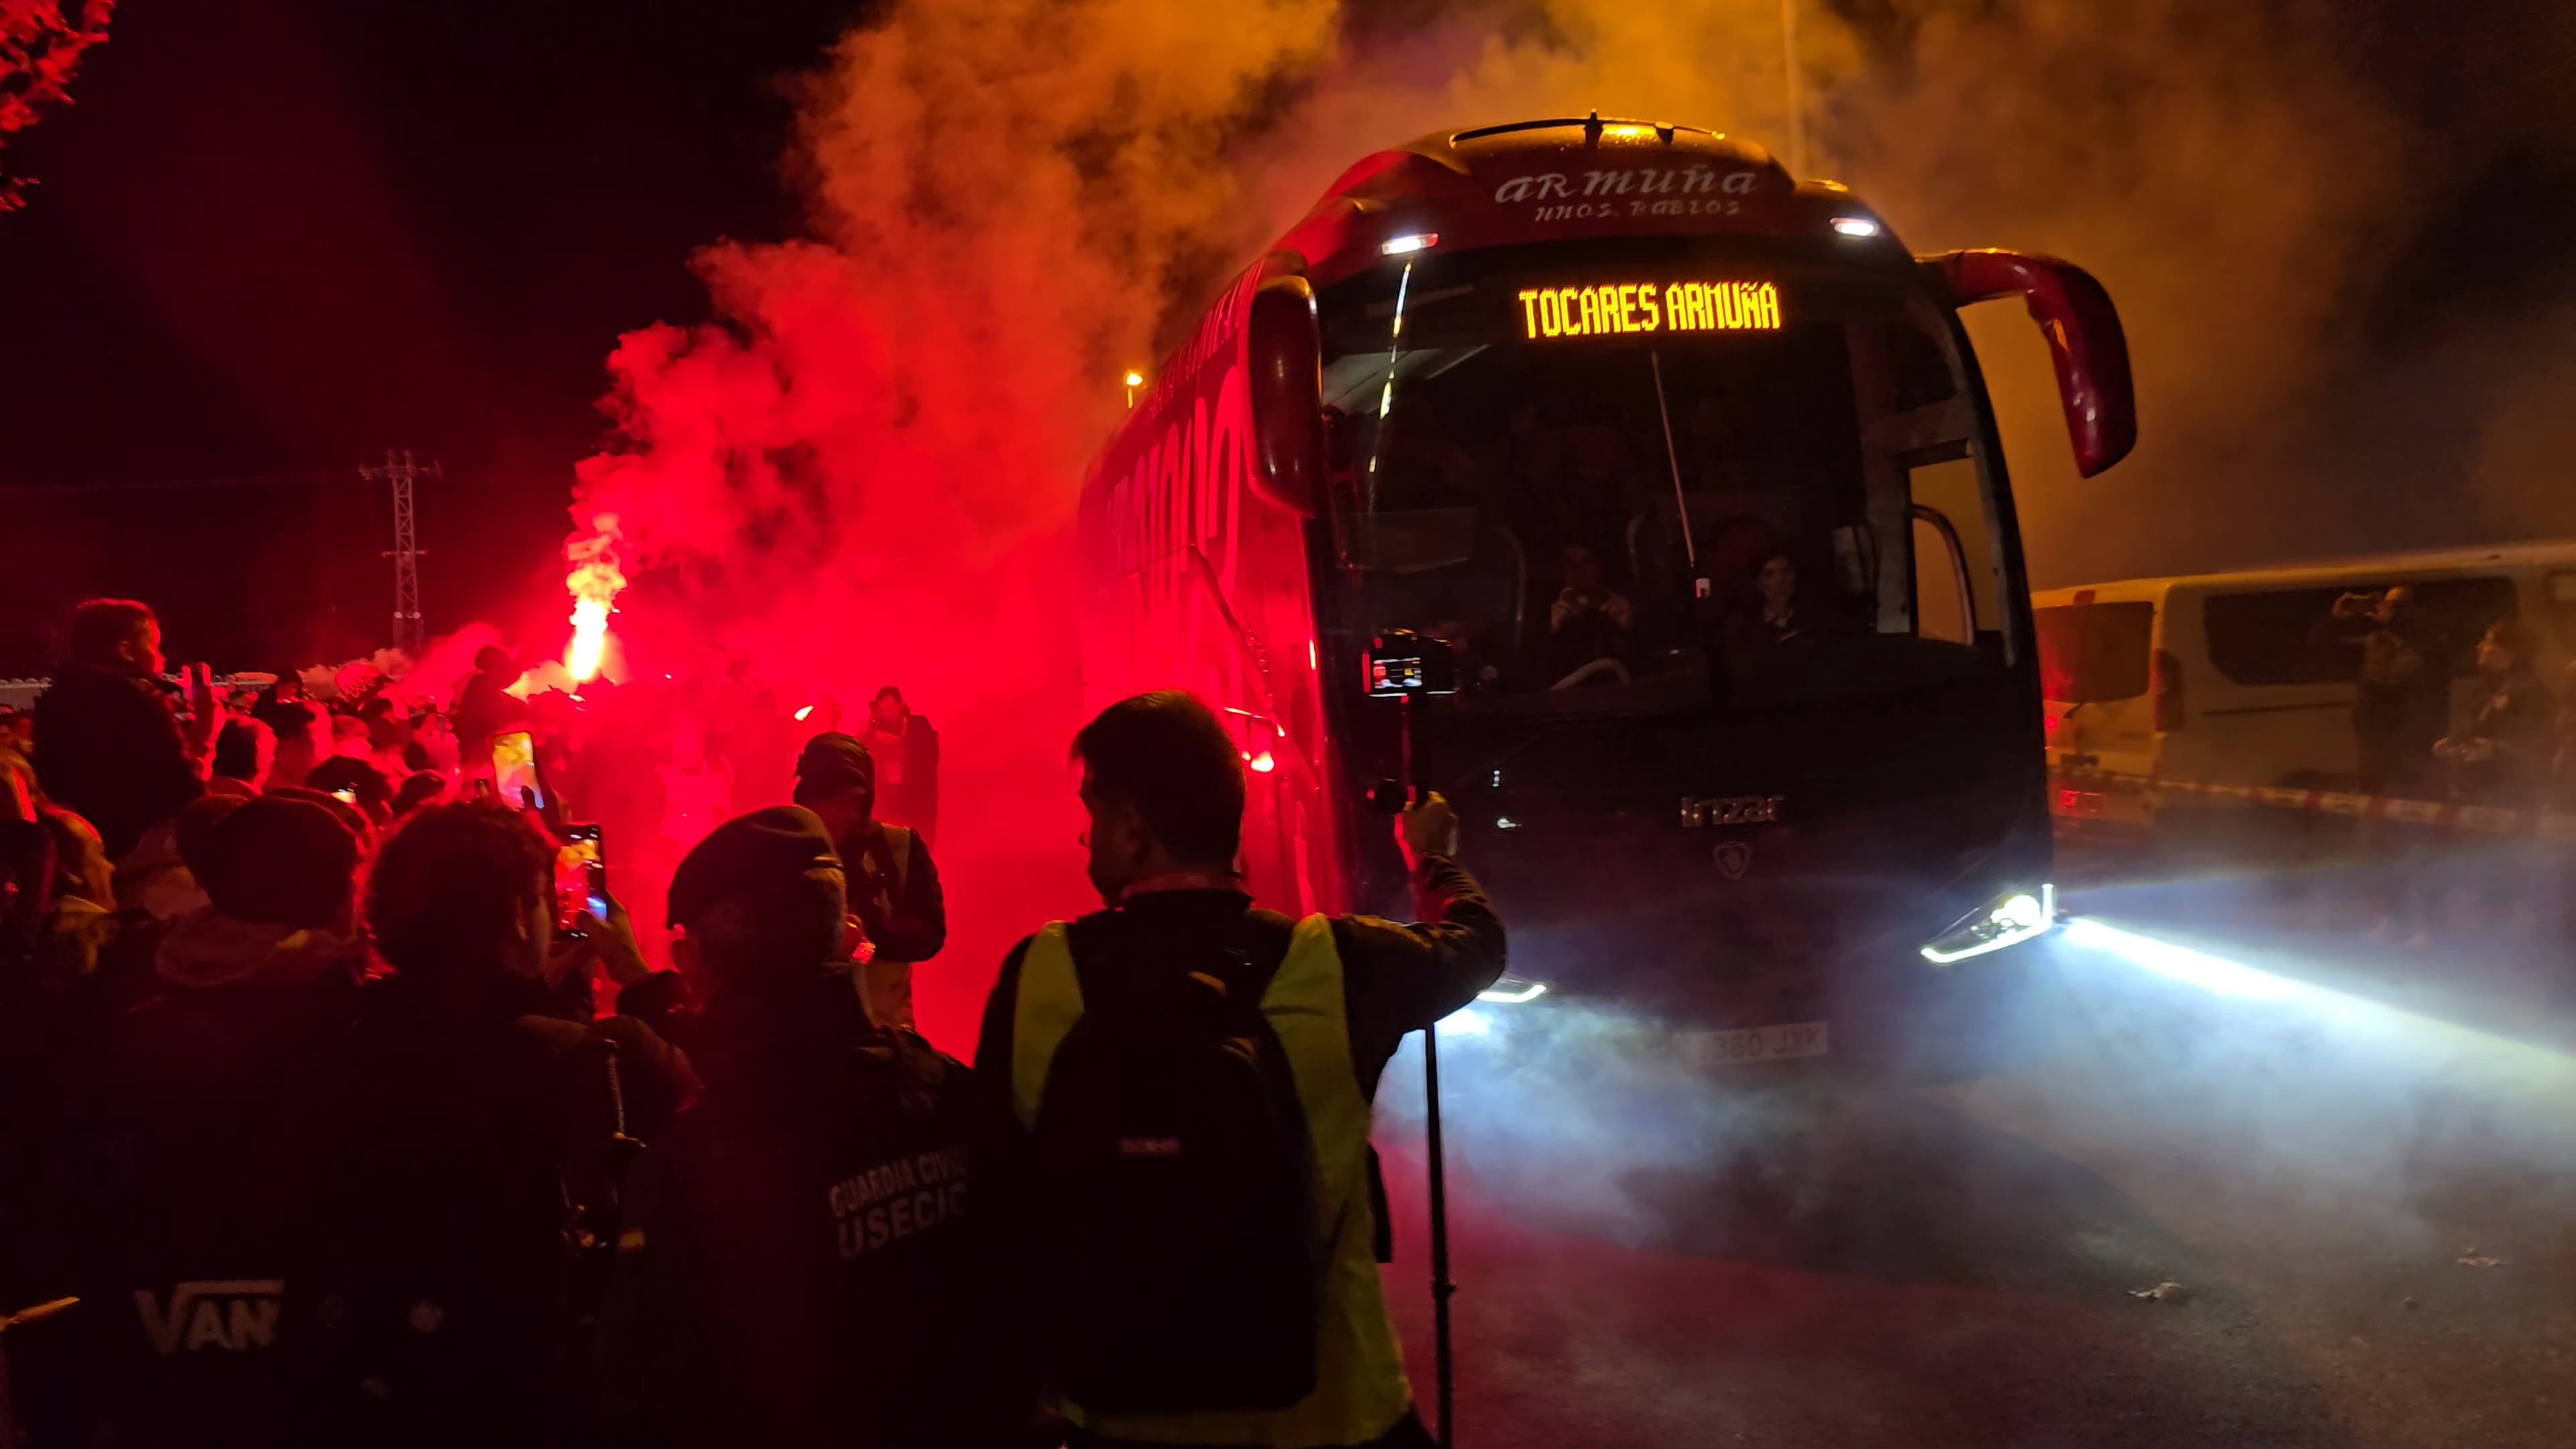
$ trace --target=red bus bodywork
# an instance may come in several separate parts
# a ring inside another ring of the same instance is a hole
[[[1669,235],[1845,236],[1891,265],[1914,266],[1890,231],[1843,186],[1795,180],[1761,148],[1691,128],[1584,118],[1435,134],[1352,165],[1302,220],[1230,283],[1095,458],[1082,495],[1084,673],[1092,707],[1144,689],[1186,688],[1225,713],[1252,773],[1243,862],[1261,903],[1291,913],[1394,903],[1356,901],[1352,858],[1371,820],[1329,721],[1328,684],[1356,684],[1356,664],[1320,647],[1313,579],[1329,540],[1313,348],[1294,341],[1300,309],[1311,340],[1313,293],[1425,244],[1442,252],[1584,238]],[[1974,251],[1919,262],[1959,303],[2011,292],[2025,297],[2056,348],[2079,464],[2088,475],[2115,462],[2134,438],[2124,348],[2108,300],[2083,272],[2048,259]]]

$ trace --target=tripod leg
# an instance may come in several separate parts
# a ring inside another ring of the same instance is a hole
[[[1437,1436],[1441,1449],[1453,1449],[1453,1390],[1450,1300],[1457,1286],[1450,1280],[1445,1197],[1445,1168],[1441,1118],[1436,1025],[1423,1030],[1427,1117],[1427,1140],[1432,1292],[1434,1308]]]

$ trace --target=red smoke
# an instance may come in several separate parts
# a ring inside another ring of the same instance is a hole
[[[1064,758],[1080,702],[1072,625],[1079,601],[1067,536],[1085,459],[1122,412],[1127,369],[1148,366],[1169,294],[1195,288],[1211,253],[1240,254],[1257,226],[1225,155],[1229,126],[1261,85],[1328,45],[1334,8],[1327,0],[1063,6],[1038,0],[913,0],[844,40],[803,94],[799,161],[811,200],[810,241],[712,247],[696,257],[717,321],[630,332],[611,358],[617,440],[579,468],[572,563],[609,548],[628,581],[615,625],[635,677],[720,675],[728,658],[746,659],[786,710],[823,698],[862,702],[891,682],[942,731],[941,865],[952,913],[948,953],[916,976],[922,1025],[961,1051],[1001,954],[1043,919],[1084,909],[1078,812]]]
[[[1370,11],[1329,1],[894,0],[802,86],[795,170],[810,201],[809,241],[712,247],[696,257],[715,321],[630,332],[611,358],[616,443],[580,466],[572,565],[604,554],[628,579],[614,625],[636,678],[721,676],[727,655],[747,659],[786,709],[899,683],[946,740],[941,859],[954,880],[953,945],[919,987],[926,1016],[954,1046],[1002,948],[1045,914],[1081,908],[1075,812],[1061,759],[1078,708],[1068,524],[1085,458],[1120,414],[1127,372],[1350,160],[1433,127],[1586,112],[1688,120],[1775,142],[1786,133],[1786,73],[1774,0],[1559,0]],[[2075,0],[1964,7],[1907,0],[1865,36],[1817,6],[1798,30],[1812,173],[1851,180],[1920,248],[1990,243],[2064,252],[2097,271],[2130,318],[2147,438],[2111,486],[2073,484],[2039,340],[2010,308],[1979,319],[2040,577],[2192,565],[2262,535],[2312,531],[2337,483],[2267,466],[2304,436],[2309,373],[2383,206],[2373,164],[2396,151],[2388,131],[2274,22],[2194,0],[2159,0],[2108,32]]]
[[[627,335],[612,359],[621,445],[581,465],[578,521],[610,516],[633,586],[617,617],[631,670],[690,674],[710,649],[747,661],[786,711],[825,695],[860,702],[891,682],[943,733],[943,803],[937,846],[953,914],[949,952],[917,977],[923,1028],[963,1052],[982,993],[1009,942],[1050,916],[1082,909],[1070,792],[1060,765],[1078,704],[1068,627],[1075,596],[1058,535],[1073,499],[1080,454],[1062,417],[1013,416],[1012,362],[871,287],[858,261],[811,245],[714,249],[699,259],[727,320],[686,330],[664,325]]]

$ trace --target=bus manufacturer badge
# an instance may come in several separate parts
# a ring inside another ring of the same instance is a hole
[[[1683,797],[1680,806],[1680,822],[1683,828],[1692,828],[1777,823],[1785,795],[1712,798]]]
[[[1714,852],[1714,862],[1720,874],[1729,880],[1740,880],[1747,874],[1753,854],[1752,847],[1741,840],[1730,840],[1719,843]]]

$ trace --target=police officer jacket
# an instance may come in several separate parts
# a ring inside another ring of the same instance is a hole
[[[991,1143],[982,1101],[963,1066],[911,1033],[875,1029],[843,976],[818,966],[808,975],[751,992],[717,995],[700,1014],[690,1048],[706,1092],[639,1161],[629,1180],[626,1217],[601,1338],[600,1409],[606,1438],[622,1444],[858,1444],[963,1449],[1011,1441],[1031,1423],[1036,1395],[1033,1372],[995,1342],[993,1225],[981,1175]]]

